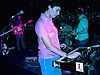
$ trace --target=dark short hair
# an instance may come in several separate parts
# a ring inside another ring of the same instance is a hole
[[[61,8],[61,4],[57,1],[51,0],[53,1],[49,1],[48,4],[49,5],[52,7],[56,6],[60,6]]]
[[[48,9],[49,4],[53,9],[54,6],[58,6],[61,7],[61,4],[56,0],[44,0],[43,4],[42,5],[42,10],[43,12]]]
[[[76,13],[80,15],[83,14],[84,14],[84,9],[82,8],[78,8],[76,11]]]

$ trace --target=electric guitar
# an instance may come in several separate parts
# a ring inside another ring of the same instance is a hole
[[[34,20],[29,20],[28,22],[22,25],[14,26],[12,27],[14,32],[14,34],[20,34],[18,35],[23,34],[24,29],[28,23],[34,22],[32,21]]]

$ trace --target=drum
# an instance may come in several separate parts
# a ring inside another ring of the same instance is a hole
[[[72,35],[71,36],[72,26],[65,23],[61,23],[61,26],[59,31],[59,35],[60,43],[64,43],[68,46],[66,47],[70,47],[72,44],[72,39],[71,41]]]

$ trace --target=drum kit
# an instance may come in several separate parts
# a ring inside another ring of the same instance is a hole
[[[62,49],[62,50],[66,52],[67,49],[71,48],[72,44],[72,39],[71,41],[72,37],[71,35],[72,27],[72,26],[65,23],[61,23],[61,25],[59,33],[59,39],[61,44],[64,44],[62,43],[66,44],[66,48]]]
[[[13,31],[13,29],[10,30],[5,32],[4,31],[1,35],[0,33],[0,53],[1,57],[3,55],[8,55],[11,50],[15,49],[15,47],[8,47],[8,46],[7,42],[4,42],[8,40],[8,36],[7,34]],[[5,36],[6,34],[7,36]]]
[[[95,46],[85,47],[81,47],[77,48],[72,51],[68,53],[67,57],[63,57],[55,61],[53,61],[53,67],[57,68],[61,68],[63,70],[74,71],[75,72],[76,71],[84,73],[86,71],[84,71],[87,67],[89,71],[92,70],[94,70],[94,65],[96,61],[95,58],[97,55],[100,55],[100,50],[99,52],[100,46],[100,45],[93,45]],[[80,64],[80,69],[78,69],[78,68]]]
[[[8,55],[11,50],[15,49],[15,47],[8,47],[6,43],[1,43],[0,46],[0,55]]]

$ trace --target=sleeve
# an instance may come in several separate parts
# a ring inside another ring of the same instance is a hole
[[[46,24],[44,22],[41,21],[37,22],[36,26],[36,30],[35,28],[37,35],[41,37],[42,36],[48,36],[47,31],[48,33],[46,26]]]

